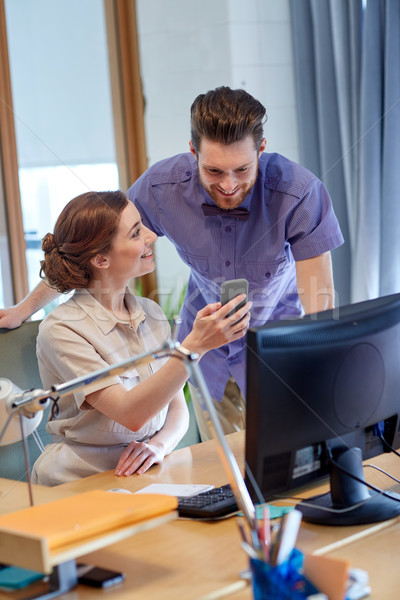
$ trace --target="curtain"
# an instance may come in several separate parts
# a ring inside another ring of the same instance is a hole
[[[365,15],[363,43],[363,61],[361,75],[360,112],[361,127],[360,146],[360,177],[358,227],[354,258],[353,291],[354,300],[376,297],[400,291],[400,238],[399,233],[400,213],[400,0],[368,0]]]
[[[400,241],[396,232],[400,207],[400,168],[396,167],[400,154],[400,2],[395,0],[311,0],[291,0],[295,73],[300,141],[301,162],[323,180],[330,193],[346,242],[343,247],[333,252],[335,284],[338,305],[400,291]]]

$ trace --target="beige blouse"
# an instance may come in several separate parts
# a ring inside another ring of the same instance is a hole
[[[161,308],[151,300],[135,296],[127,288],[126,299],[130,317],[130,323],[120,321],[91,296],[87,290],[77,290],[71,298],[51,312],[40,325],[37,343],[37,354],[43,387],[47,389],[54,385],[82,376],[148,351],[156,350],[170,334],[169,324]],[[48,421],[47,430],[53,437],[53,443],[46,446],[45,450],[35,463],[32,474],[33,482],[47,485],[53,485],[102,471],[115,468],[124,447],[133,440],[146,442],[164,425],[168,407],[146,423],[139,431],[134,432],[107,417],[85,402],[85,396],[93,392],[118,383],[129,389],[146,379],[163,365],[166,359],[129,369],[124,375],[97,381],[81,390],[59,399],[59,416]]]

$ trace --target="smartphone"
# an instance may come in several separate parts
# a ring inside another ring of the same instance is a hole
[[[121,572],[111,570],[93,566],[91,565],[77,564],[78,579],[77,583],[99,588],[106,588],[123,582],[125,578],[125,574]]]
[[[236,297],[241,294],[245,294],[246,296],[244,300],[232,311],[226,316],[229,316],[233,314],[239,309],[246,304],[248,296],[248,281],[243,278],[232,280],[225,281],[221,285],[221,302],[223,306],[225,304]]]

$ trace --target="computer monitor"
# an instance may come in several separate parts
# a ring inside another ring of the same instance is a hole
[[[245,480],[253,501],[259,501],[257,486],[267,502],[279,495],[291,496],[288,492],[330,474],[331,492],[314,499],[315,507],[296,505],[303,512],[303,520],[324,524],[343,525],[374,522],[388,519],[400,513],[400,497],[389,498],[371,491],[363,484],[343,472],[343,468],[363,479],[362,461],[384,452],[387,447],[379,436],[379,431],[390,446],[398,448],[400,444],[399,418],[400,408],[400,294],[394,294],[295,319],[268,323],[261,328],[249,330],[247,338],[247,406],[245,451],[247,470]]]

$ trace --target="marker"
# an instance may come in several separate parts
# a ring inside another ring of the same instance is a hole
[[[282,534],[281,532],[280,540],[276,556],[276,565],[279,565],[288,560],[291,553],[295,546],[302,517],[302,513],[295,509],[285,515],[282,527],[281,528]]]

